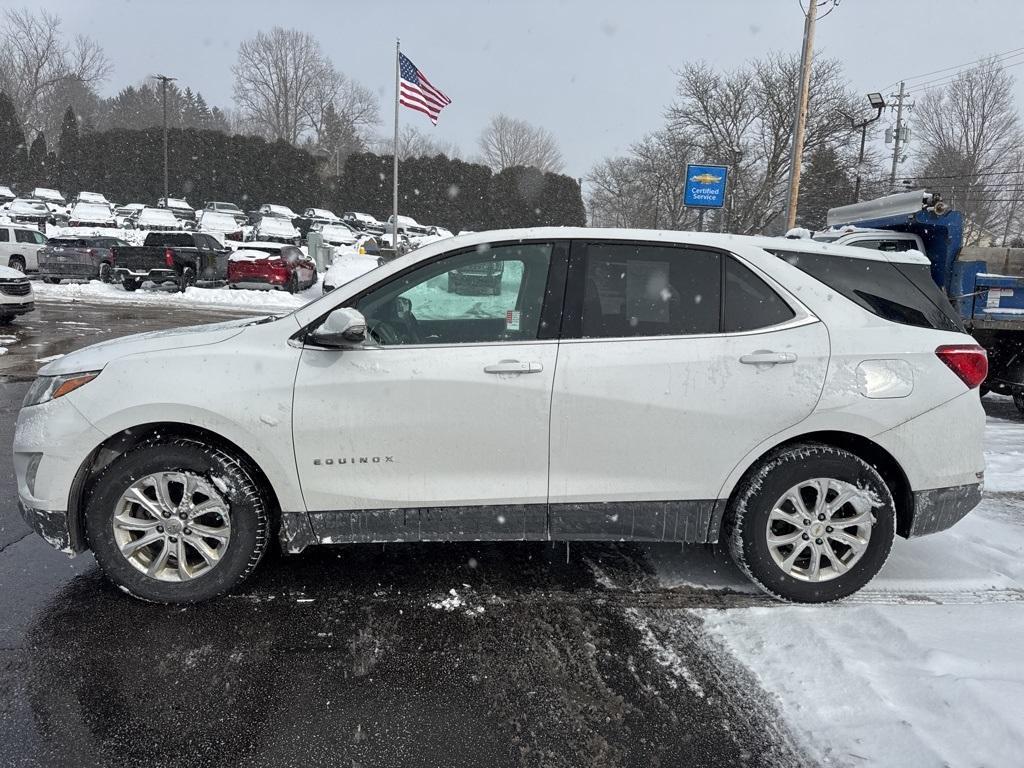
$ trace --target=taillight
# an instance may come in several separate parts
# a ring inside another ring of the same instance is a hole
[[[95,257],[96,254],[95,249],[92,248],[88,249],[87,254],[90,257]]]
[[[979,345],[942,345],[935,350],[936,354],[944,364],[948,367],[971,389],[978,387],[987,378],[988,368],[987,352]]]
[[[166,248],[164,252],[165,263],[169,267],[174,267],[174,252],[171,248]]]

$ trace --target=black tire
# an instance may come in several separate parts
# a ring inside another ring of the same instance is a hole
[[[42,282],[46,284],[58,284],[61,282],[60,278],[52,277],[43,277]]]
[[[190,266],[184,267],[179,279],[178,288],[180,292],[184,293],[188,287],[194,286],[196,283],[196,271]]]
[[[12,323],[16,316],[9,314],[0,314],[0,325],[7,325]]]
[[[286,288],[287,292],[291,294],[296,294],[300,289],[297,273],[293,272],[288,281]]]
[[[1024,390],[1015,390],[1012,394],[1012,398],[1015,405],[1019,412],[1024,413]]]
[[[842,599],[859,590],[877,574],[889,555],[895,533],[895,509],[890,489],[874,468],[851,452],[825,445],[809,443],[787,447],[769,456],[749,471],[740,484],[730,503],[725,526],[732,557],[741,570],[762,590],[781,600],[804,603],[822,603]],[[813,478],[830,478],[847,482],[874,494],[880,505],[873,509],[875,518],[866,550],[847,572],[826,581],[806,581],[787,574],[772,558],[767,541],[769,515],[776,502],[790,489],[799,483]]]
[[[9,258],[8,267],[19,271],[25,274],[26,272],[26,263],[23,257],[15,255]]]
[[[134,278],[128,277],[122,278],[122,286],[125,290],[129,292],[133,292],[139,288],[141,283],[140,281]]]
[[[252,474],[241,461],[224,451],[187,439],[177,439],[169,441],[147,441],[126,452],[109,465],[95,481],[89,494],[85,515],[87,540],[101,568],[109,579],[133,596],[149,601],[164,603],[195,603],[222,595],[243,581],[257,566],[267,548],[271,529],[270,511]],[[231,536],[219,562],[207,572],[183,582],[163,581],[149,577],[129,562],[121,553],[114,538],[111,521],[119,498],[135,479],[158,471],[189,471],[216,482],[229,507]]]
[[[102,262],[99,266],[98,275],[99,280],[103,283],[112,283],[112,268],[110,263],[106,262]]]

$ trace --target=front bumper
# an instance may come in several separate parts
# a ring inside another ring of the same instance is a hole
[[[70,555],[78,554],[86,548],[78,533],[77,526],[69,525],[68,512],[42,510],[29,507],[19,500],[18,505],[23,519],[32,531],[40,536],[55,549]]]
[[[0,316],[13,316],[25,314],[34,311],[35,308],[34,301],[17,303],[0,303]]]
[[[898,533],[908,538],[914,538],[946,530],[958,522],[979,504],[982,498],[982,483],[975,483],[913,492],[913,514],[908,525],[904,524]]]

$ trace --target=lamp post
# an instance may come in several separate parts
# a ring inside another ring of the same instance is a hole
[[[158,74],[151,77],[161,82],[162,98],[163,126],[163,158],[164,180],[163,186],[165,203],[169,197],[168,168],[168,136],[167,113],[167,87],[168,83],[177,79],[162,74]]]
[[[879,119],[886,105],[881,93],[876,92],[867,94],[870,106],[876,110],[876,116],[857,122],[853,117],[848,115],[853,128],[861,130],[861,136],[855,185],[855,202],[859,202],[862,182],[862,168],[865,150],[867,126]]]

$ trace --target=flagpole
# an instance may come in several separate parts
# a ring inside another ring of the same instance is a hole
[[[394,129],[393,164],[393,238],[392,245],[397,256],[398,248],[398,161],[399,123],[399,99],[400,77],[400,40],[396,37],[395,82],[395,106]]]

